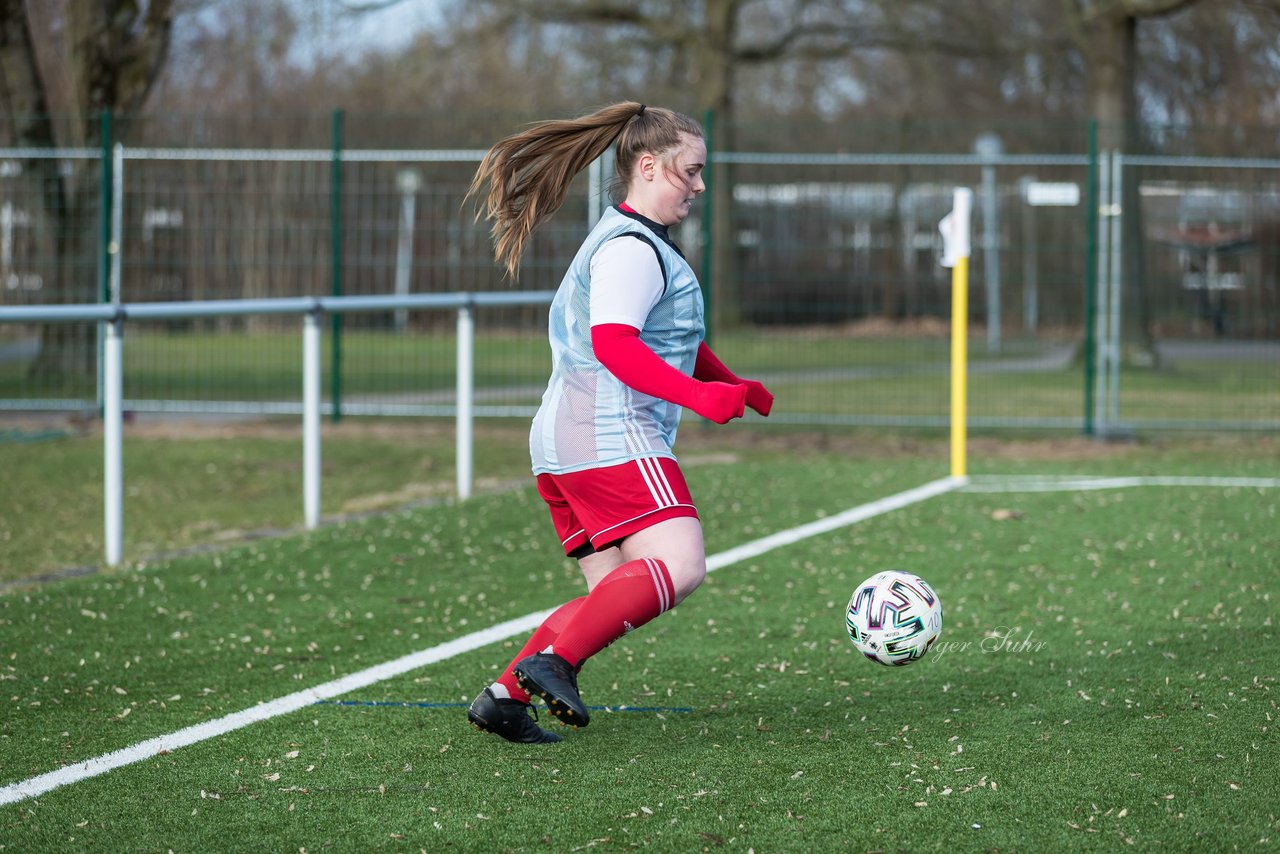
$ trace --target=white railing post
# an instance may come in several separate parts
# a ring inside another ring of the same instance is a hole
[[[474,321],[472,308],[470,304],[459,307],[457,325],[457,381],[456,442],[457,496],[461,501],[471,497],[473,473],[473,403],[474,381],[473,349],[474,341]]]
[[[308,529],[319,526],[321,506],[321,316],[347,312],[386,312],[402,307],[413,310],[457,310],[456,446],[457,468],[457,494],[460,500],[472,497],[474,476],[475,358],[474,310],[476,306],[549,305],[555,294],[550,291],[505,293],[420,294],[403,296],[311,297],[140,303],[13,306],[0,306],[0,323],[96,323],[103,343],[102,368],[102,399],[104,456],[104,539],[106,564],[114,566],[123,560],[123,499],[122,430],[124,412],[122,339],[125,320],[145,321],[254,315],[303,316],[304,512]]]
[[[307,529],[314,529],[319,525],[321,502],[321,447],[320,424],[321,348],[320,310],[309,311],[305,316],[303,334],[303,417],[304,439],[304,512],[305,525]]]
[[[103,324],[105,328],[103,380],[104,385],[103,435],[104,443],[104,535],[106,564],[111,567],[119,565],[122,559],[123,529],[122,410],[123,405],[122,384],[122,318],[118,315]]]

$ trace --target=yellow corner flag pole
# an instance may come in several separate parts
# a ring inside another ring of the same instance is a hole
[[[972,204],[972,191],[967,188],[956,188],[954,192],[953,209],[939,224],[944,246],[942,264],[952,269],[952,308],[950,438],[951,476],[957,478],[966,477],[967,421],[968,272],[970,252],[970,215]]]

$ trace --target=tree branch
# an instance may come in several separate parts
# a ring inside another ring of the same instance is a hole
[[[534,21],[544,23],[618,25],[633,27],[652,36],[655,42],[673,46],[688,46],[697,39],[690,27],[682,25],[679,20],[644,13],[636,4],[619,2],[612,0],[587,0],[583,2],[539,2],[536,0],[515,0],[519,13]]]
[[[1141,18],[1166,16],[1174,14],[1186,8],[1195,4],[1201,0],[1121,0],[1121,6],[1128,16]]]
[[[405,0],[363,0],[337,0],[338,6],[351,14],[361,14],[381,11],[401,4]]]
[[[1081,15],[1082,20],[1088,24],[1103,20],[1118,20],[1162,17],[1172,15],[1201,1],[1199,0],[1108,0],[1108,2],[1091,2],[1085,0]]]
[[[909,33],[887,32],[871,32],[849,28],[841,29],[804,27],[796,29],[767,44],[743,47],[733,51],[734,59],[746,63],[758,63],[775,61],[784,57],[817,60],[827,60],[841,58],[859,50],[885,50],[903,53],[937,53],[956,57],[989,58],[1019,52],[1016,48],[971,39],[938,37]]]

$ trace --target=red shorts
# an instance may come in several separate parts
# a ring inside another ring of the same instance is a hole
[[[539,474],[536,480],[539,493],[549,506],[552,519],[567,555],[578,557],[610,547],[630,535],[667,519],[681,517],[697,517],[697,511],[677,462],[670,458],[648,457],[618,465],[563,474]]]

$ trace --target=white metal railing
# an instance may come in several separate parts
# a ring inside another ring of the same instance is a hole
[[[456,451],[456,487],[459,500],[471,497],[473,476],[474,360],[474,308],[548,304],[554,294],[550,290],[506,293],[460,293],[389,296],[349,296],[155,303],[51,305],[0,307],[0,323],[100,323],[103,335],[104,534],[106,564],[113,566],[120,564],[123,552],[123,327],[127,321],[183,319],[255,315],[298,315],[303,317],[303,497],[305,526],[312,530],[319,524],[321,499],[321,316],[331,314],[409,310],[455,310],[457,314]]]

